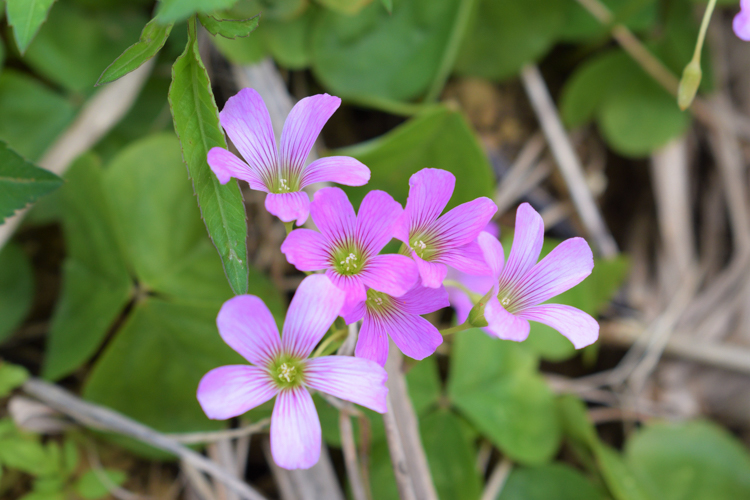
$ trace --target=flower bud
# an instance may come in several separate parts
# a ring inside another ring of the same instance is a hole
[[[702,73],[699,61],[694,59],[685,68],[678,89],[677,100],[678,98],[678,105],[683,112],[690,106],[694,99],[702,78]]]
[[[473,327],[484,327],[488,326],[488,323],[484,316],[485,307],[491,295],[495,291],[492,289],[476,303],[471,310],[468,316],[467,322]]]

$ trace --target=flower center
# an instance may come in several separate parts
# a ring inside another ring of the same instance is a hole
[[[368,288],[366,305],[367,309],[373,312],[379,313],[384,312],[390,308],[394,300],[388,295],[384,293],[376,291]]]
[[[515,313],[519,311],[520,307],[520,302],[519,298],[515,292],[509,287],[501,289],[497,296],[500,303],[506,310],[511,313]]]
[[[298,179],[295,179],[295,176],[289,173],[285,173],[281,172],[278,176],[272,183],[270,191],[273,193],[280,194],[298,191],[300,190],[299,183]]]
[[[304,380],[304,372],[301,360],[285,356],[281,356],[273,362],[270,368],[271,375],[279,388],[291,388],[296,387],[302,384]]]
[[[410,246],[417,255],[424,260],[429,261],[437,253],[437,249],[432,239],[422,234],[413,237],[410,241]]]
[[[362,269],[366,261],[365,256],[359,249],[353,246],[349,246],[340,248],[333,252],[332,259],[332,264],[335,270],[341,275],[349,276],[358,274]]]

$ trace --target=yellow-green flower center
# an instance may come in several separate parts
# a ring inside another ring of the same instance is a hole
[[[424,234],[420,234],[412,237],[410,240],[410,247],[422,260],[430,261],[437,252],[437,248],[434,244],[433,239]]]
[[[341,275],[349,276],[358,274],[362,269],[366,262],[365,255],[359,249],[354,246],[348,246],[337,249],[332,256],[332,264],[334,269]]]
[[[301,360],[285,356],[280,356],[269,368],[273,379],[279,388],[292,388],[300,386],[304,380],[304,366]]]

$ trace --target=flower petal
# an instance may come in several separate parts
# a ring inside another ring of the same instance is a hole
[[[448,203],[454,190],[455,184],[455,176],[446,170],[425,168],[412,175],[409,182],[410,188],[407,204],[405,209],[408,214],[410,233],[416,229],[423,228],[437,219]]]
[[[296,388],[283,390],[279,393],[273,410],[270,429],[270,440],[271,452],[276,464],[285,469],[308,469],[317,463],[321,452],[322,436],[319,418],[311,396],[306,388],[302,386]]]
[[[518,315],[528,320],[535,321],[545,324],[558,331],[572,342],[575,348],[579,349],[594,343],[599,337],[599,323],[588,314],[574,307],[560,304],[545,304],[525,309]]]
[[[392,228],[394,223],[403,211],[401,205],[385,192],[377,190],[373,190],[366,195],[359,208],[356,226],[356,240],[369,255],[376,255],[392,238]]]
[[[448,294],[451,306],[455,309],[457,324],[463,324],[466,320],[474,304],[468,295],[464,291],[459,288],[450,286],[446,287]]]
[[[420,258],[416,253],[412,251],[412,258],[416,264],[424,286],[432,288],[437,288],[441,286],[447,274],[447,268],[444,264],[438,263],[428,262]]]
[[[355,357],[371,360],[380,366],[384,366],[387,360],[389,349],[388,335],[380,319],[370,314],[365,314],[362,325],[360,329],[355,350]]]
[[[530,326],[527,320],[516,316],[506,311],[502,306],[496,296],[492,296],[485,307],[485,318],[488,323],[487,330],[500,339],[516,341],[520,342],[527,339],[530,331]]]
[[[344,307],[348,309],[358,302],[365,301],[367,297],[366,292],[366,288],[360,275],[353,275],[349,276],[341,275],[330,267],[325,274],[330,281],[339,289],[344,293],[346,297]]]
[[[284,222],[291,222],[295,220],[299,227],[307,220],[310,209],[310,202],[308,194],[302,191],[282,193],[268,193],[265,200],[265,206],[267,211]]]
[[[233,349],[250,362],[257,365],[267,365],[280,352],[281,344],[276,323],[268,308],[259,297],[250,295],[240,295],[232,298],[224,303],[217,317],[217,326],[222,339]]]
[[[417,360],[423,359],[434,353],[436,349],[443,341],[443,337],[435,326],[425,319],[417,315],[400,311],[396,314],[381,318],[387,331],[391,338],[397,346],[405,355]]]
[[[203,410],[210,419],[223,420],[241,415],[271,399],[278,391],[272,379],[266,369],[254,366],[242,365],[229,365],[210,370],[201,380],[197,392],[197,398]]]
[[[571,288],[591,274],[594,265],[592,252],[586,241],[582,238],[576,237],[563,241],[541,261],[528,272],[516,286],[514,290],[520,301],[518,307],[522,308],[539,304]]]
[[[354,158],[343,156],[332,156],[318,159],[306,167],[303,171],[301,179],[301,187],[305,187],[312,184],[320,182],[328,182],[352,186],[361,186],[367,184],[371,174],[369,168]]]
[[[366,301],[346,301],[339,315],[343,317],[347,325],[349,325],[363,318],[366,313]]]
[[[275,175],[277,163],[277,148],[270,115],[261,96],[254,89],[245,88],[229,99],[220,114],[220,123],[249,166],[257,171],[261,179],[270,179]]]
[[[492,271],[487,264],[481,248],[476,240],[468,244],[454,249],[445,250],[439,253],[434,261],[446,264],[464,273],[481,276],[488,276],[492,275]]]
[[[304,98],[297,102],[286,119],[281,135],[280,146],[280,158],[283,164],[288,165],[297,175],[301,174],[306,160],[320,132],[332,114],[337,110],[341,103],[340,98],[326,94],[319,94]]]
[[[323,236],[319,232],[303,228],[291,231],[287,236],[281,246],[280,250],[286,257],[289,263],[293,265],[300,271],[315,271],[325,269],[329,267],[331,262],[328,243]]]
[[[418,271],[413,261],[404,255],[394,254],[386,254],[373,256],[368,260],[364,268],[360,274],[363,282],[366,286],[395,297],[400,297],[410,290],[415,284],[419,277]]]
[[[287,313],[282,336],[282,344],[285,353],[302,358],[307,358],[338,315],[344,303],[345,294],[340,290],[324,275],[312,275],[305,278],[299,286],[292,300]]]
[[[219,180],[221,184],[226,184],[232,177],[243,180],[249,183],[251,189],[267,192],[269,192],[259,175],[243,161],[226,149],[218,147],[214,147],[209,152],[207,156],[207,160],[210,167]]]
[[[495,279],[499,279],[504,267],[504,251],[500,242],[493,236],[489,233],[484,231],[480,233],[477,239],[477,243],[482,251],[485,261],[490,269],[492,275]]]
[[[497,211],[497,207],[493,201],[486,197],[482,197],[455,207],[438,219],[432,229],[437,233],[438,245],[449,248],[456,248],[470,243],[477,238]]]
[[[383,367],[368,359],[345,356],[326,356],[307,360],[305,368],[305,384],[314,389],[344,400],[349,401],[384,414],[386,410],[386,397],[388,390],[385,385],[387,374]]]
[[[418,284],[407,293],[401,297],[396,299],[399,304],[401,309],[405,312],[418,315],[431,313],[450,305],[449,300],[448,293],[445,287],[431,288],[422,286]]]
[[[544,238],[544,227],[542,217],[527,203],[522,203],[517,211],[515,232],[510,254],[501,279],[501,288],[523,277],[536,263],[540,254]]]
[[[744,7],[740,12],[736,14],[733,20],[733,29],[737,37],[744,41],[750,41],[750,13]]]
[[[330,187],[318,190],[315,194],[310,209],[313,220],[320,231],[330,242],[336,245],[341,245],[351,242],[355,234],[356,222],[356,216],[353,208],[345,193],[340,188]]]

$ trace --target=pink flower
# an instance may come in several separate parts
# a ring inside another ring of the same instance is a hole
[[[284,125],[278,151],[269,113],[260,95],[254,89],[246,88],[229,99],[220,114],[220,123],[247,163],[223,148],[213,147],[208,154],[208,164],[223,185],[233,177],[247,181],[252,189],[268,193],[265,202],[266,209],[284,222],[290,222],[296,219],[298,225],[303,224],[309,215],[309,197],[302,189],[311,184],[321,182],[333,182],[346,185],[359,186],[366,184],[370,177],[370,171],[365,165],[350,157],[328,157],[317,160],[305,167],[305,162],[322,128],[341,103],[340,98],[326,94],[320,94],[302,99],[293,108]]]
[[[239,415],[277,396],[272,415],[270,433],[272,455],[279,466],[289,469],[308,468],[318,462],[321,449],[321,426],[309,389],[317,390],[361,405],[381,413],[386,412],[387,374],[383,368],[370,360],[344,356],[308,357],[338,315],[344,300],[344,294],[330,283],[324,275],[307,277],[299,287],[289,307],[281,339],[272,314],[259,297],[248,295],[235,296],[224,304],[217,318],[218,329],[224,341],[252,364],[223,366],[207,372],[199,384],[197,398],[207,416],[212,419],[228,419]]]
[[[416,264],[424,286],[435,288],[440,287],[446,276],[448,265],[467,273],[475,275],[485,275],[489,272],[476,241],[478,235],[496,212],[497,208],[490,198],[483,197],[461,205],[440,216],[449,201],[455,187],[455,178],[452,173],[437,169],[423,169],[410,177],[410,190],[406,208],[394,225],[394,237],[406,244]]]
[[[736,36],[744,41],[750,41],[750,0],[741,0],[740,3],[741,11],[733,18],[733,28]]]
[[[529,320],[540,322],[557,330],[570,340],[577,349],[595,342],[598,338],[599,326],[595,319],[584,312],[570,306],[558,304],[540,304],[578,284],[590,274],[593,268],[593,254],[583,238],[570,238],[559,245],[541,261],[537,262],[542,248],[544,231],[542,218],[529,204],[523,203],[517,211],[515,235],[508,262],[504,264],[504,251],[499,241],[484,231],[478,238],[478,242],[495,279],[490,296],[484,308],[484,317],[488,324],[487,329],[498,338],[519,341],[527,339],[530,329]]]
[[[434,353],[437,347],[442,343],[443,339],[438,329],[420,315],[427,314],[448,306],[448,295],[444,287],[434,289],[418,285],[401,297],[395,297],[370,289],[367,293],[367,299],[342,312],[347,324],[352,323],[364,318],[355,351],[355,356],[372,360],[384,367],[389,349],[388,339],[389,335],[400,350],[409,357],[420,360]]]
[[[346,292],[348,305],[365,301],[367,288],[393,296],[401,296],[411,289],[419,277],[413,261],[406,256],[393,254],[377,255],[391,239],[393,223],[403,210],[400,204],[384,191],[371,191],[364,197],[357,216],[344,192],[338,188],[324,188],[316,192],[310,208],[313,221],[321,232],[305,229],[294,229],[287,237],[281,247],[289,262],[302,271],[326,270],[326,275],[337,287]]]

